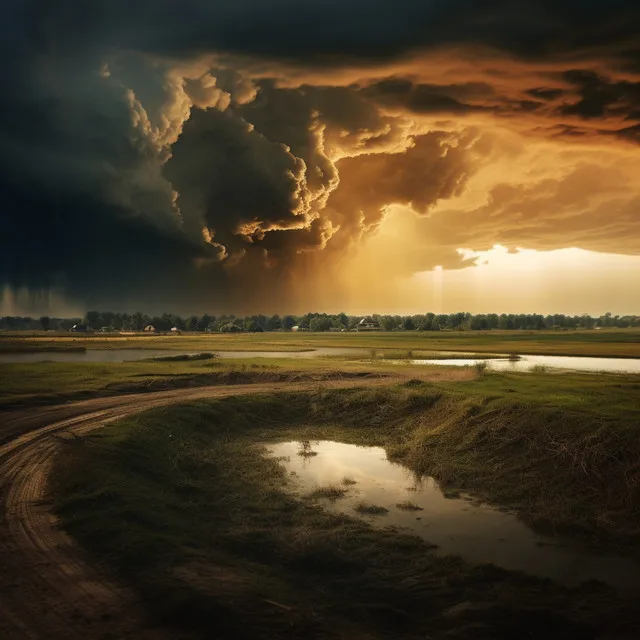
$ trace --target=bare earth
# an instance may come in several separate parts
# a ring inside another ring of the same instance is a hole
[[[152,639],[177,638],[163,630],[149,626],[133,593],[106,576],[107,572],[92,562],[74,540],[58,528],[45,500],[46,480],[52,457],[65,438],[86,433],[109,422],[140,411],[181,401],[245,394],[380,385],[388,385],[402,379],[388,377],[379,379],[343,380],[308,383],[278,383],[207,387],[94,399],[57,406],[0,413],[0,584],[0,636],[3,640],[64,638],[121,639],[127,638]]]

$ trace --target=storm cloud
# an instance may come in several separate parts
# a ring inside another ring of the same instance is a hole
[[[485,250],[496,243],[545,250],[570,246],[610,253],[639,254],[640,199],[638,149],[640,138],[640,8],[635,1],[544,1],[398,0],[384,3],[286,0],[152,1],[9,0],[0,29],[0,61],[5,89],[0,105],[0,285],[38,290],[56,287],[79,305],[193,311],[286,311],[324,303],[320,293],[331,283],[332,295],[340,299],[341,274],[355,272],[361,245],[379,231],[390,208],[400,207],[412,221],[411,261],[402,260],[401,270],[424,270],[443,264],[450,268],[469,267],[457,249]]]

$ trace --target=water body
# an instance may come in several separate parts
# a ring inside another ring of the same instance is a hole
[[[640,565],[627,558],[595,555],[564,546],[562,540],[536,534],[514,515],[486,505],[479,505],[468,497],[446,498],[433,477],[418,478],[406,468],[388,460],[383,448],[363,447],[330,441],[305,443],[306,455],[301,456],[302,442],[285,442],[266,445],[268,455],[278,458],[293,479],[294,492],[304,496],[318,488],[330,485],[340,486],[347,490],[345,497],[335,500],[320,498],[319,502],[328,510],[363,518],[376,527],[394,526],[418,535],[430,543],[438,545],[437,553],[458,555],[474,563],[482,564],[489,563],[511,570],[516,570],[551,579],[568,586],[575,586],[590,580],[598,580],[622,589],[640,590]],[[361,516],[354,508],[361,502],[383,507],[389,511],[383,515]],[[409,501],[422,510],[407,510],[395,506]],[[344,484],[345,477],[356,484]]]
[[[460,359],[416,359],[405,361],[395,361],[398,365],[407,362],[413,365],[437,365],[460,366],[472,366],[479,362],[486,362],[489,369],[497,371],[530,372],[534,367],[543,367],[553,369],[622,373],[640,373],[640,359],[635,358],[631,359],[619,358],[533,355],[521,356],[519,361],[511,361],[507,358],[492,358],[480,360],[476,358]]]
[[[123,348],[125,349],[88,349],[84,351],[41,351],[0,353],[0,363],[72,362],[116,362],[133,361],[181,355],[195,355],[203,351],[184,351],[164,349]],[[292,351],[275,352],[269,351],[221,351],[215,352],[216,357],[227,359],[236,359],[260,357],[265,358],[284,358],[305,359],[326,356],[363,357],[369,352],[360,349],[338,348],[318,348],[316,349],[296,352]]]
[[[438,352],[439,357],[431,359],[386,360],[384,362],[401,365],[430,365],[471,366],[479,362],[486,362],[490,370],[528,372],[535,366],[578,371],[595,371],[629,373],[640,373],[640,359],[578,357],[574,356],[522,356],[519,361],[513,362],[506,357],[480,359],[471,354],[465,359],[463,353],[458,353],[456,358],[442,358],[455,352]],[[0,353],[0,363],[75,362],[121,362],[180,355],[192,355],[201,352],[195,351],[185,352],[167,349],[156,349],[127,348],[123,349],[89,349],[85,351],[65,352],[54,352]],[[305,351],[217,351],[215,356],[225,359],[264,358],[311,359],[321,357],[342,357],[355,359],[368,357],[371,351],[365,349],[322,347]],[[384,354],[384,350],[377,353]]]

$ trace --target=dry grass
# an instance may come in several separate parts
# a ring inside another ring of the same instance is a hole
[[[328,486],[317,488],[309,494],[309,497],[313,499],[327,499],[333,501],[343,498],[348,494],[348,490],[342,487],[335,485],[328,485]]]
[[[425,509],[416,504],[409,501],[404,501],[406,502],[398,503],[395,505],[398,509],[406,511],[421,511]]]
[[[634,492],[637,463],[637,423],[611,425],[598,425],[564,411],[554,417],[538,404],[525,408],[496,399],[457,397],[429,385],[380,389],[238,397],[160,409],[117,423],[65,448],[52,476],[56,507],[63,525],[91,551],[136,588],[156,623],[176,626],[175,638],[186,628],[197,636],[268,640],[272,638],[424,638],[425,628],[433,638],[485,638],[508,640],[527,634],[534,638],[580,638],[633,637],[640,623],[636,605],[603,588],[589,584],[575,591],[492,567],[471,567],[458,559],[436,557],[420,539],[389,530],[374,530],[360,519],[330,513],[319,503],[291,496],[285,469],[251,444],[274,439],[328,439],[382,446],[417,469],[433,467],[444,475],[509,500],[514,485],[532,497],[550,513],[561,509],[598,516],[604,504],[632,523],[638,496],[632,493],[617,503],[621,486]],[[345,495],[344,485],[319,488],[324,497]],[[363,503],[359,513],[382,516],[385,507]],[[628,485],[618,483],[610,467],[627,469]],[[553,483],[559,486],[551,497],[547,492]],[[610,493],[600,490],[610,481]],[[523,514],[532,504],[522,503]]]
[[[369,503],[361,502],[354,506],[354,510],[361,515],[382,516],[387,514],[390,512],[387,508]]]

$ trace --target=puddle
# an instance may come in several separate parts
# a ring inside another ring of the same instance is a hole
[[[302,351],[219,351],[204,349],[197,351],[185,352],[169,349],[145,349],[141,348],[109,349],[90,349],[74,352],[18,352],[0,353],[0,363],[33,363],[46,361],[57,362],[120,362],[179,355],[191,355],[205,351],[213,351],[219,359],[265,358],[310,359],[321,357],[361,358],[368,355],[368,350],[355,348],[320,347]],[[464,355],[474,356],[474,354],[457,353],[457,357],[442,358],[455,352],[438,352],[438,359],[385,360],[386,364],[409,365],[427,365],[472,366],[479,362],[486,362],[490,370],[526,372],[537,366],[578,371],[594,371],[628,373],[640,373],[640,358],[629,359],[600,357],[554,356],[521,356],[519,361],[511,361],[507,358],[489,358],[480,360],[473,357],[463,358]]]
[[[429,365],[472,366],[480,362],[486,363],[490,370],[498,371],[529,372],[536,367],[582,371],[621,373],[640,373],[640,359],[634,358],[592,357],[570,356],[545,356],[525,355],[515,362],[506,357],[502,358],[490,358],[486,359],[466,358],[396,360],[393,364]]]
[[[418,478],[402,465],[389,462],[383,448],[364,447],[329,441],[295,442],[266,444],[268,455],[278,458],[295,481],[296,493],[306,495],[321,487],[339,486],[346,490],[346,496],[337,499],[317,498],[318,502],[331,511],[362,518],[376,527],[396,526],[418,535],[438,547],[437,553],[459,555],[472,562],[480,564],[487,563],[551,579],[568,586],[575,586],[590,580],[598,580],[624,590],[640,588],[640,566],[627,558],[590,554],[563,546],[561,540],[536,534],[513,515],[486,505],[479,505],[467,497],[447,498],[432,477]],[[382,507],[388,511],[382,515],[362,515],[355,510],[360,503]],[[411,502],[422,510],[406,510],[396,505]]]

